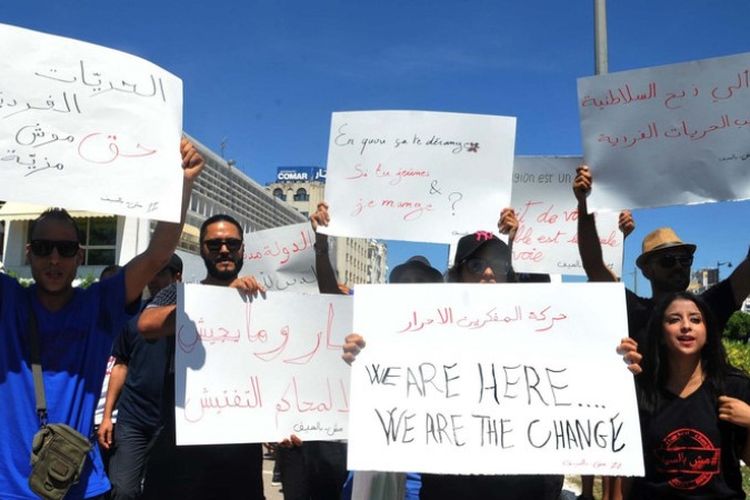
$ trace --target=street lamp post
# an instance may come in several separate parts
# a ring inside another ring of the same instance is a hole
[[[728,268],[732,268],[732,264],[730,261],[722,262],[717,261],[716,265],[717,273],[717,282],[721,281],[720,276],[720,267],[723,266],[727,266]]]
[[[608,56],[607,33],[606,6],[606,0],[594,0],[595,44],[595,75],[604,74],[608,73]]]

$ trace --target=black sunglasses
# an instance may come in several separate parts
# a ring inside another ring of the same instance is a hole
[[[507,262],[503,260],[499,259],[488,260],[480,258],[470,258],[463,262],[467,270],[473,274],[482,274],[486,268],[490,267],[495,274],[502,275],[507,274],[508,270]]]
[[[48,257],[56,247],[59,255],[66,258],[74,257],[80,249],[79,243],[76,241],[64,240],[55,240],[38,239],[30,241],[30,248],[33,255],[40,257]]]
[[[667,255],[658,256],[656,260],[660,267],[667,269],[674,267],[678,263],[683,267],[688,267],[692,265],[693,261],[693,255],[675,254],[665,254]]]
[[[229,252],[236,252],[241,248],[242,244],[242,240],[235,238],[230,238],[226,239],[213,239],[205,240],[204,243],[209,251],[215,252],[219,252],[225,244]]]

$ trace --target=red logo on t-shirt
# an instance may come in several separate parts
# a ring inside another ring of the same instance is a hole
[[[674,488],[682,490],[691,490],[707,484],[720,471],[721,449],[715,447],[708,437],[694,429],[677,429],[664,438],[663,447],[655,450],[657,471],[670,477],[667,483]]]

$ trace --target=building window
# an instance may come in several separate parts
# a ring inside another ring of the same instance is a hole
[[[283,190],[280,188],[275,188],[273,191],[273,196],[283,201],[286,201],[286,197],[284,194]]]
[[[84,260],[84,265],[106,265],[115,264],[117,231],[117,217],[97,217],[97,218],[77,219],[83,235],[82,247],[85,255]]]
[[[309,201],[309,195],[305,189],[303,188],[299,188],[294,196],[294,201]]]

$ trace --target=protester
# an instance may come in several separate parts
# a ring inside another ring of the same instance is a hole
[[[163,391],[165,384],[170,354],[167,339],[147,341],[137,332],[137,318],[133,318],[115,340],[112,353],[116,360],[110,376],[103,418],[97,434],[100,446],[110,451],[109,477],[113,487],[109,497],[115,500],[139,498],[141,494],[148,456],[162,428]],[[173,254],[169,262],[148,284],[149,293],[152,298],[162,289],[169,285],[180,281],[184,263],[177,254]],[[117,426],[112,423],[112,414],[115,408],[119,411]]]
[[[445,500],[458,498],[470,491],[476,498],[489,499],[526,499],[530,498],[556,500],[562,491],[563,476],[530,476],[526,475],[506,476],[480,476],[423,474],[420,498],[424,500]],[[511,283],[517,281],[516,276],[511,264],[511,248],[493,234],[484,230],[463,237],[459,240],[453,266],[448,272],[447,278],[449,282],[490,284],[495,283]],[[500,229],[504,225],[501,218]]]
[[[285,500],[333,500],[341,498],[343,488],[348,474],[346,465],[347,457],[347,443],[340,441],[317,441],[303,442],[295,435],[281,442],[277,452],[277,458]],[[317,209],[310,217],[312,228],[316,234],[316,241],[314,245],[316,257],[316,274],[320,293],[329,294],[348,294],[339,286],[329,259],[327,236],[317,231],[320,226],[325,226],[331,221],[325,201],[317,204]]]
[[[123,327],[147,283],[166,263],[176,247],[182,228],[182,223],[158,223],[147,250],[130,261],[121,273],[85,288],[73,288],[72,284],[83,258],[80,232],[75,220],[63,209],[55,208],[46,211],[30,224],[29,241],[25,249],[35,283],[26,289],[10,276],[0,275],[0,393],[0,491],[4,498],[36,498],[28,484],[32,440],[41,425],[36,410],[34,380],[30,364],[30,336],[32,316],[36,319],[47,407],[47,415],[49,423],[65,423],[84,436],[92,434],[94,412],[114,334]],[[70,499],[95,497],[109,491],[110,485],[105,475],[98,447],[94,446],[86,459],[79,482],[73,485],[66,498]],[[182,218],[184,218],[193,183],[203,167],[203,159],[188,141],[182,140],[181,148],[184,177],[182,192]]]
[[[683,242],[671,228],[666,227],[655,230],[644,237],[641,254],[635,262],[651,285],[652,298],[642,298],[626,289],[629,335],[641,344],[644,340],[645,327],[657,301],[670,293],[687,290],[690,280],[690,272],[696,245]],[[578,245],[583,266],[590,281],[616,281],[617,277],[604,264],[593,214],[587,214],[586,198],[593,188],[593,179],[589,168],[584,165],[577,169],[573,187],[578,203]],[[741,305],[750,292],[750,261],[746,257],[728,278],[707,290],[701,296],[709,305],[716,318],[719,331],[723,330],[729,318]]]
[[[750,462],[750,432],[750,377],[729,364],[721,340],[721,333],[708,304],[700,297],[687,292],[675,292],[666,295],[656,307],[648,325],[641,366],[642,372],[636,379],[638,391],[646,477],[632,479],[632,485],[625,484],[625,494],[632,499],[744,498],[739,460]]]
[[[96,407],[94,419],[94,434],[98,435],[99,429],[104,417],[104,410],[106,402],[107,391],[109,384],[110,376],[115,363],[115,358],[110,355],[107,361],[104,377],[99,399]],[[123,267],[113,264],[105,267],[100,273],[99,280],[107,279],[118,273]],[[100,447],[105,471],[108,473],[109,463],[109,450]],[[111,421],[113,425],[116,420],[116,411],[111,415]]]
[[[355,472],[354,476],[357,491],[363,491],[367,499],[376,500],[403,499],[408,500],[419,497],[419,492],[421,488],[421,475],[414,473],[378,472]],[[431,265],[428,259],[423,256],[419,255],[410,258],[405,262],[394,267],[389,276],[389,282],[394,284],[443,283],[443,275]],[[343,358],[350,365],[365,344],[364,340],[360,335],[352,333],[346,337]]]
[[[469,491],[473,498],[491,499],[525,499],[556,500],[562,491],[563,476],[534,476],[528,475],[502,476],[423,474],[420,498],[424,500],[436,500],[464,498]],[[448,282],[491,284],[516,282],[516,276],[511,264],[511,248],[489,231],[478,231],[463,237],[459,240],[453,266],[448,270],[447,277]],[[359,334],[350,334],[345,341],[343,359],[351,363],[366,345],[365,340]],[[515,233],[518,223],[514,212],[509,209],[503,209],[497,229],[511,234]]]
[[[193,446],[176,446],[174,412],[174,367],[170,362],[170,374],[164,394],[172,397],[165,411],[165,424],[151,457],[145,481],[144,498],[165,499],[169,498],[190,499],[263,499],[262,461],[263,455],[261,444],[236,444]],[[201,226],[199,238],[200,250],[207,272],[202,284],[237,288],[243,293],[255,295],[265,290],[252,276],[238,277],[242,267],[244,254],[243,233],[241,225],[230,215],[218,214],[207,219]],[[143,311],[138,321],[138,331],[148,339],[169,338],[171,360],[173,356],[176,315],[176,286],[172,284],[163,289]]]

